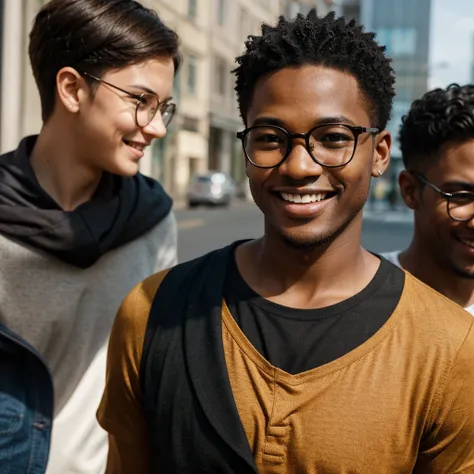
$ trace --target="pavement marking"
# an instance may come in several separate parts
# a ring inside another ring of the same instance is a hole
[[[206,223],[207,222],[203,219],[187,219],[185,220],[179,221],[177,225],[179,230],[187,230],[201,227],[205,225]]]

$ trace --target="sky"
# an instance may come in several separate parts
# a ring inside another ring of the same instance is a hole
[[[474,0],[432,0],[430,43],[430,69],[429,88],[444,87],[453,82],[464,84],[471,82],[471,71],[474,60]]]

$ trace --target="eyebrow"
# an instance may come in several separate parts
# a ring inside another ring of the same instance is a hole
[[[461,181],[447,181],[442,184],[441,187],[446,188],[444,187],[449,187],[462,188],[462,190],[466,190],[472,192],[474,192],[474,184],[472,183]]]
[[[154,91],[148,87],[144,85],[140,84],[134,84],[127,86],[130,88],[138,89],[142,90],[147,93],[154,95],[159,98],[159,94],[158,94]],[[168,96],[168,97],[162,100],[159,101],[165,103],[166,102],[172,99],[172,96]]]
[[[339,116],[334,116],[324,117],[317,120],[314,126],[332,124],[348,124],[353,125],[355,124],[352,120],[345,116],[341,115]],[[258,117],[252,124],[252,126],[263,125],[270,125],[279,126],[283,128],[285,124],[281,119],[274,117]]]

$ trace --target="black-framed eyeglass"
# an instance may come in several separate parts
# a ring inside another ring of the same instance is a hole
[[[125,90],[117,86],[97,77],[86,72],[82,72],[82,74],[100,83],[106,84],[106,85],[122,92],[136,101],[135,120],[138,127],[142,128],[148,126],[154,118],[158,110],[160,111],[164,125],[168,127],[176,111],[176,104],[169,102],[160,102],[158,96],[148,93],[136,94]]]
[[[329,168],[336,168],[346,165],[354,158],[359,136],[364,133],[369,133],[375,136],[380,129],[336,123],[314,126],[306,133],[291,133],[279,126],[273,125],[259,125],[251,127],[237,133],[237,137],[242,141],[243,148],[246,159],[253,165],[259,168],[272,168],[280,166],[290,154],[293,146],[293,138],[303,138],[308,152],[313,160],[322,166]]]
[[[411,174],[416,177],[419,181],[428,186],[441,196],[442,198],[446,200],[448,216],[454,221],[465,222],[474,218],[474,192],[467,191],[447,192],[443,191],[438,187],[427,179],[424,175],[418,172],[412,171]]]

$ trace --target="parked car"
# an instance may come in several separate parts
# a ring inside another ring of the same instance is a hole
[[[188,207],[195,207],[199,205],[227,206],[238,196],[238,188],[234,180],[229,176],[223,172],[211,171],[204,174],[195,175],[191,180],[187,195]]]

